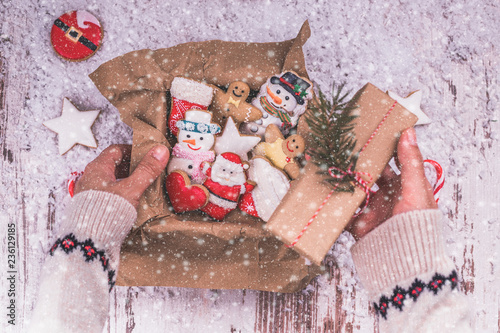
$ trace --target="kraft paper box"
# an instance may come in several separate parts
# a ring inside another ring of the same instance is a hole
[[[262,221],[234,210],[223,223],[207,220],[201,213],[173,214],[164,190],[165,175],[163,173],[146,192],[140,200],[137,223],[122,247],[117,284],[129,286],[169,286],[222,289],[241,289],[246,288],[270,291],[295,292],[305,287],[320,271],[317,265],[307,265],[305,259],[264,230]],[[287,70],[292,70],[307,78],[302,47],[310,35],[309,24],[305,22],[296,38],[282,42],[260,43],[213,41],[187,43],[160,50],[142,50],[129,53],[111,60],[99,67],[90,77],[98,89],[119,111],[122,119],[133,131],[133,144],[131,160],[132,171],[144,155],[158,143],[172,147],[175,142],[167,136],[167,120],[170,100],[169,91],[173,78],[181,76],[224,87],[234,81],[245,80],[252,90],[257,91],[267,78]]]
[[[266,229],[275,235],[286,244],[291,245],[296,241],[292,248],[312,261],[315,265],[320,265],[327,253],[364,200],[366,195],[360,187],[356,186],[354,193],[342,192],[334,192],[317,216],[304,232],[305,227],[328,195],[333,187],[324,181],[324,176],[318,174],[318,167],[312,163],[308,163],[299,178],[293,182],[289,191],[266,225]],[[355,151],[360,151],[383,120],[383,123],[359,157],[356,167],[356,171],[369,173],[373,179],[369,186],[376,182],[384,168],[394,154],[401,132],[415,124],[418,118],[373,85],[368,83],[353,97],[353,101],[358,107],[354,112],[359,116],[355,120],[355,134],[357,142]],[[304,121],[300,123],[299,132],[306,137],[309,135],[307,126]],[[390,110],[389,116],[383,119]]]

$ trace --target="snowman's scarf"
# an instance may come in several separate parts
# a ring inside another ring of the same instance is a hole
[[[206,177],[201,170],[201,163],[205,161],[209,162],[213,162],[215,158],[215,153],[212,151],[188,151],[184,149],[178,144],[173,147],[172,154],[173,156],[179,158],[191,160],[193,161],[193,169],[191,175],[192,180],[195,182],[203,182]]]
[[[281,109],[273,107],[267,100],[265,96],[260,97],[260,102],[263,109],[270,114],[275,117],[278,117],[283,124],[282,125],[283,129],[288,129],[292,127],[291,119],[287,113]]]

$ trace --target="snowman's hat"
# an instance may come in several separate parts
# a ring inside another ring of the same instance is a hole
[[[212,114],[206,111],[194,109],[186,111],[184,120],[180,120],[175,123],[180,132],[182,130],[186,131],[199,133],[204,134],[217,134],[221,131],[221,127],[217,124],[211,122]]]
[[[271,77],[270,82],[273,84],[278,84],[291,94],[293,95],[299,105],[304,105],[304,98],[309,99],[308,97],[309,93],[308,90],[311,86],[311,83],[304,79],[298,76],[296,73],[290,71],[282,73],[280,77],[276,76]]]

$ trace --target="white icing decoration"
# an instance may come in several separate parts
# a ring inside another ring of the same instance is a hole
[[[43,125],[58,134],[58,139],[59,153],[62,155],[71,149],[75,144],[79,144],[93,148],[97,148],[97,144],[91,130],[91,127],[101,110],[80,111],[66,98],[64,98],[62,112],[61,116],[44,122]]]
[[[95,16],[88,12],[84,10],[80,10],[76,12],[77,19],[77,23],[78,27],[86,29],[90,26],[84,22],[89,22],[94,24],[100,27],[100,23]]]
[[[186,126],[184,122],[182,121],[178,121],[176,122],[176,126],[181,132],[181,130],[185,130]]]
[[[198,129],[199,132],[203,133],[207,133],[208,131],[208,126],[205,124],[200,123],[200,124],[197,125]]]

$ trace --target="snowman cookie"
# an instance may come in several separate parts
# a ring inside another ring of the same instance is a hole
[[[308,80],[299,76],[295,73],[291,71],[287,71],[278,76],[273,76],[262,86],[258,95],[252,102],[253,105],[261,110],[263,115],[262,118],[253,122],[245,122],[241,125],[240,129],[243,133],[257,135],[264,137],[266,129],[269,124],[276,124],[281,131],[285,135],[289,134],[290,129],[296,127],[299,117],[306,111],[308,102],[312,97],[312,83]]]
[[[101,45],[103,35],[103,31],[100,23],[96,17],[84,10],[67,12],[54,21],[51,32],[51,42],[54,49],[58,55],[67,60],[74,61],[82,61],[94,55]]]
[[[226,122],[229,117],[231,117],[238,127],[243,122],[252,122],[262,118],[262,112],[257,108],[246,102],[250,92],[250,88],[246,83],[239,81],[230,84],[226,92],[214,86],[215,94],[210,109],[213,114],[213,120],[221,126]]]
[[[265,141],[256,146],[253,152],[255,156],[262,156],[267,158],[273,165],[282,170],[292,179],[294,179],[298,177],[300,173],[300,169],[299,165],[295,160],[295,158],[302,155],[305,150],[305,142],[302,136],[295,134],[290,136],[285,139],[277,126],[271,123],[267,128],[265,134]]]
[[[169,174],[176,170],[184,171],[189,177],[194,184],[202,184],[206,177],[202,172],[200,167],[203,162],[212,162],[215,158],[215,153],[211,150],[215,142],[215,134],[219,133],[221,129],[219,125],[211,122],[211,113],[207,111],[193,109],[186,111],[184,120],[178,120],[176,124],[178,131],[177,138],[178,142],[174,147],[172,151],[172,156],[167,168],[167,173]]]

